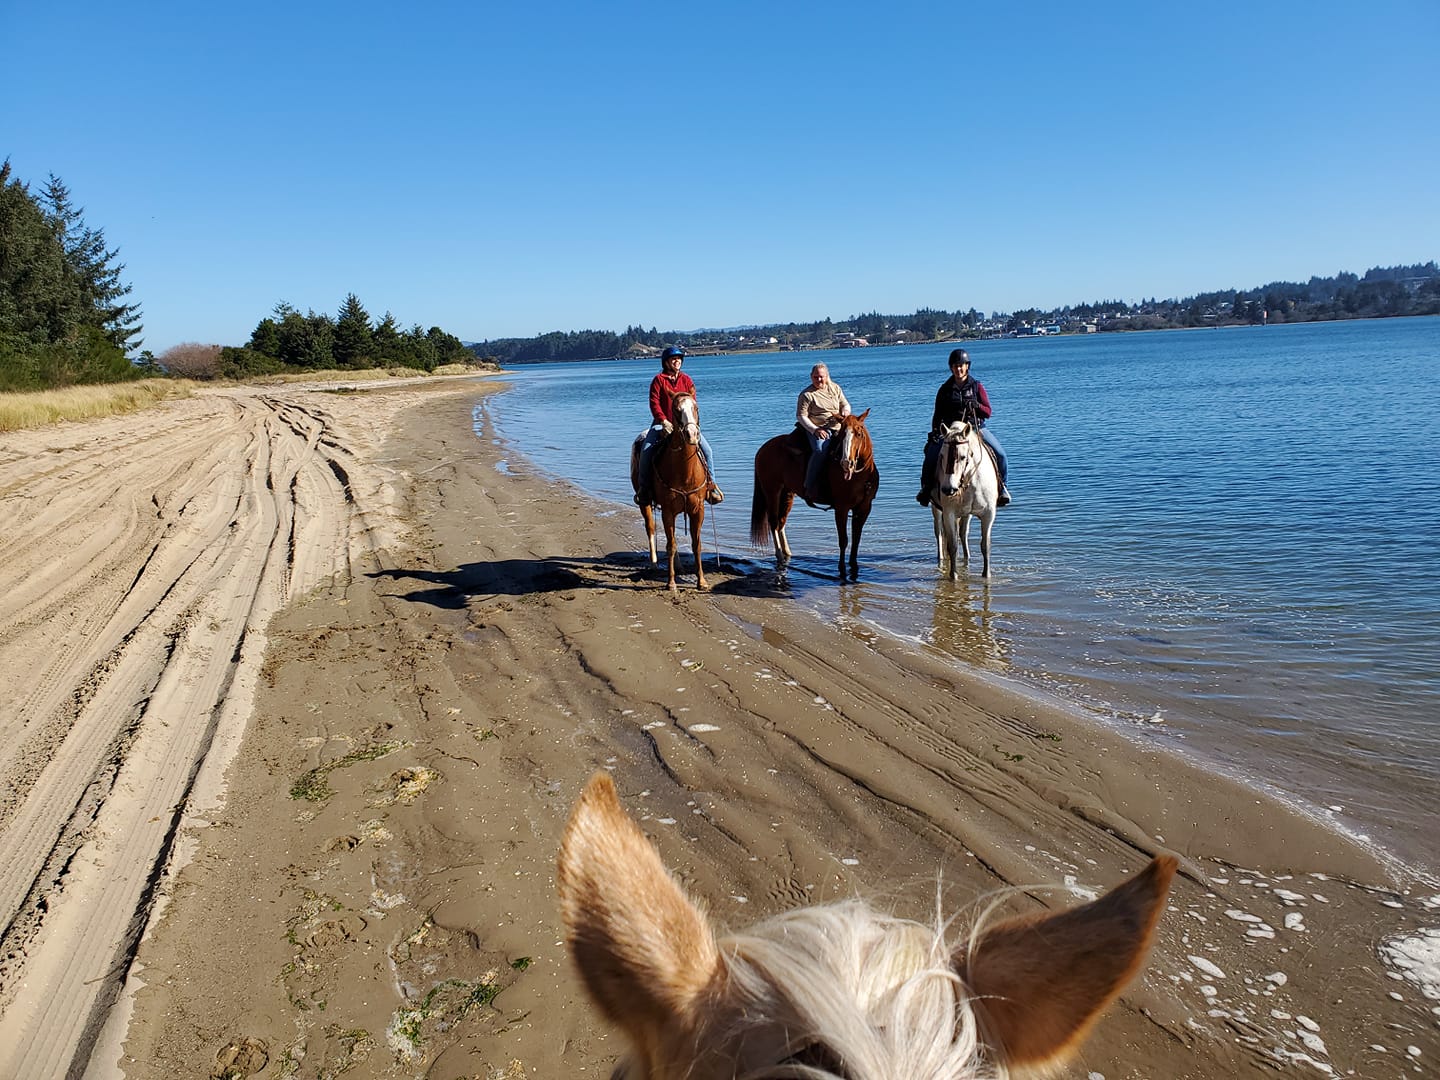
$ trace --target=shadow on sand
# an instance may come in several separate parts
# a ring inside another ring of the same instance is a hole
[[[465,564],[448,571],[408,568],[387,569],[368,574],[372,578],[424,583],[431,586],[393,594],[404,600],[450,610],[463,610],[472,598],[492,596],[527,596],[590,589],[645,591],[666,590],[665,563],[651,568],[646,554],[626,551],[595,558],[565,557],[538,559],[510,559]],[[787,583],[772,572],[755,564],[726,558],[719,573],[724,575],[711,581],[711,594],[787,598],[792,594]],[[692,559],[682,560],[680,592],[695,592]],[[707,555],[706,575],[718,573]]]

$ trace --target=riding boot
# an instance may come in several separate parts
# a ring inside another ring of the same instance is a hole
[[[704,498],[707,503],[716,504],[723,502],[724,498],[724,494],[713,481],[708,481]]]
[[[1003,507],[1009,505],[1012,499],[1007,487],[1002,483],[997,499],[996,507]]]
[[[930,489],[921,487],[923,488],[916,494],[916,500],[920,505],[928,507],[931,503],[932,499]]]
[[[643,508],[653,504],[653,494],[648,490],[643,488],[635,494],[634,501],[637,506]]]

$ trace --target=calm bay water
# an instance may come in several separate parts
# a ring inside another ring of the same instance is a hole
[[[705,545],[759,574],[772,564],[747,541],[753,453],[766,438],[788,429],[811,363],[825,361],[858,413],[868,408],[882,484],[861,548],[861,583],[838,584],[833,516],[798,506],[791,523],[793,600],[859,633],[884,632],[1002,675],[1181,752],[1283,792],[1432,870],[1440,866],[1433,830],[1440,791],[1440,424],[1440,317],[1232,329],[977,342],[967,346],[996,411],[992,427],[1007,448],[1016,503],[996,517],[992,579],[951,582],[936,573],[930,513],[915,504],[919,455],[949,349],[941,345],[687,359],[727,500],[707,519]],[[647,419],[646,392],[657,361],[525,366],[489,408],[497,434],[542,468],[628,507],[628,445]],[[588,443],[583,455],[559,438],[579,431]]]

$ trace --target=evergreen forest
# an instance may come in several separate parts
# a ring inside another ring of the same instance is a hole
[[[53,174],[38,192],[14,177],[8,159],[0,167],[0,390],[17,390],[116,381],[147,373],[128,358],[141,344],[140,306],[128,300],[132,288],[122,280],[124,265],[117,261],[118,250],[108,246],[103,229],[91,227],[64,182]]]
[[[220,348],[215,374],[233,379],[260,374],[325,370],[356,370],[380,367],[405,367],[430,372],[445,364],[476,362],[475,356],[458,338],[436,326],[426,330],[417,324],[403,330],[389,312],[374,323],[359,299],[350,292],[334,317],[310,311],[303,315],[288,303],[280,302],[271,316],[260,320],[245,346]]]

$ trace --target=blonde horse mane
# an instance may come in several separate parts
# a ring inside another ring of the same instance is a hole
[[[1104,896],[1078,908],[987,925],[960,946],[948,941],[945,922],[932,927],[882,914],[858,900],[782,913],[743,933],[717,938],[708,919],[665,870],[654,848],[623,810],[610,775],[599,772],[578,799],[560,850],[557,880],[567,942],[589,994],[603,1013],[627,1034],[633,1053],[614,1076],[631,1080],[984,1080],[1007,1077],[1009,1068],[1044,1069],[1071,1055],[1103,1011],[1140,969],[1177,865],[1165,855]]]
[[[816,1080],[880,1077],[1003,1077],[1004,1066],[988,1058],[980,1039],[977,1018],[954,967],[944,930],[879,913],[862,901],[854,900],[784,913],[718,943],[731,984],[785,1033],[787,1043],[776,1052],[777,1062],[748,1075],[758,1078],[792,1077]]]

